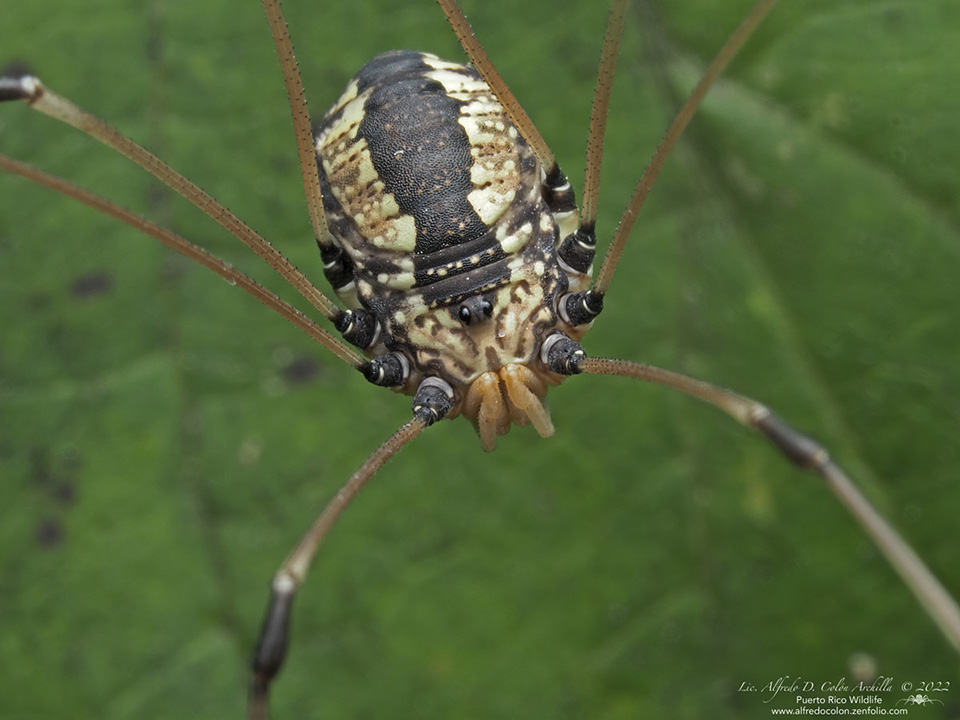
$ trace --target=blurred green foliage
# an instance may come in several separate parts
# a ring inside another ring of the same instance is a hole
[[[297,602],[292,653],[274,694],[277,718],[764,718],[770,707],[736,688],[796,675],[819,683],[854,675],[857,658],[897,681],[954,683],[924,718],[960,717],[957,658],[890,570],[819,482],[787,466],[767,446],[714,411],[666,391],[612,379],[578,378],[551,392],[557,436],[544,442],[528,429],[515,430],[485,457],[468,423],[442,423],[391,463],[340,521]],[[245,671],[274,569],[339,484],[409,414],[408,399],[371,387],[288,325],[216,278],[89,209],[5,175],[0,176],[0,712],[3,718],[235,718],[243,715]],[[758,397],[825,442],[952,590],[960,595],[957,530],[960,454],[960,150],[956,0],[784,0],[708,99],[642,213],[604,314],[586,340],[589,352],[649,361],[694,374]],[[52,87],[106,118],[211,192],[318,279],[322,274],[304,209],[283,89],[262,12],[253,1],[37,0],[4,8],[0,62],[25,62]],[[678,103],[746,10],[748,2],[641,2],[631,9],[608,131],[600,232],[605,238]],[[579,177],[605,9],[591,0],[518,3],[465,2],[482,41],[576,183]],[[426,0],[288,1],[286,9],[315,117],[365,61],[383,50],[404,46],[462,57],[438,9]],[[76,132],[13,105],[0,111],[0,151],[57,173],[156,219],[285,292],[241,245],[136,169]]]

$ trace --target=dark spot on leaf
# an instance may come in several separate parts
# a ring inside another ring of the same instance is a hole
[[[75,479],[81,463],[78,455],[72,450],[60,453],[59,457],[51,461],[48,448],[35,448],[32,454],[32,461],[31,478],[38,489],[48,499],[54,501],[59,507],[67,507],[75,502],[77,495]]]
[[[64,533],[62,525],[58,521],[48,518],[41,521],[37,526],[35,532],[35,538],[36,542],[40,547],[49,548],[55,547],[61,544],[64,538]]]
[[[312,357],[308,356],[304,356],[294,360],[285,367],[282,374],[284,378],[289,384],[296,385],[303,385],[311,382],[318,376],[320,368],[319,363]]]
[[[753,577],[760,583],[767,583],[776,578],[781,569],[778,565],[768,560],[758,560],[751,565]]]
[[[60,481],[54,489],[54,497],[62,506],[70,505],[76,500],[76,488],[72,483],[65,481]]]
[[[26,304],[29,309],[35,311],[42,311],[48,307],[50,298],[46,293],[33,293],[26,297]]]
[[[70,292],[75,298],[82,299],[87,299],[110,291],[113,286],[113,278],[108,272],[93,272],[76,277],[71,284]]]
[[[147,202],[149,207],[155,211],[158,215],[162,213],[168,198],[168,191],[165,185],[158,182],[151,182],[147,190]]]
[[[288,153],[275,153],[270,156],[269,161],[270,166],[273,171],[279,174],[283,174],[291,170],[294,166],[291,160],[292,154]]]
[[[33,450],[31,458],[32,463],[31,472],[31,479],[42,489],[46,489],[50,486],[52,479],[52,473],[45,449],[37,448]]]
[[[889,8],[884,13],[883,18],[887,26],[902,25],[906,16],[902,8]]]

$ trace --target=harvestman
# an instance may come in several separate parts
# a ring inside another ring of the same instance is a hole
[[[623,360],[588,357],[579,342],[600,312],[633,222],[669,153],[711,85],[775,2],[760,1],[713,61],[669,129],[631,197],[595,281],[591,284],[601,156],[608,101],[626,12],[626,0],[614,0],[606,31],[589,135],[582,211],[578,214],[572,190],[545,143],[480,46],[455,0],[438,0],[477,72],[418,52],[382,55],[363,68],[313,136],[288,30],[276,0],[264,1],[290,100],[308,209],[328,278],[347,311],[319,291],[271,245],[203,191],[117,131],[28,76],[0,78],[0,100],[25,100],[30,106],[86,132],[131,159],[209,215],[268,262],[361,353],[243,274],[177,235],[62,180],[2,156],[0,167],[77,199],[140,230],[224,277],[298,326],[376,385],[398,388],[414,396],[412,417],[365,461],[330,502],[273,578],[271,600],[254,657],[250,717],[266,717],[268,689],[285,656],[292,600],[324,536],[346,505],[387,460],[437,420],[462,414],[474,422],[486,451],[513,424],[532,424],[543,437],[554,431],[543,398],[548,387],[578,373],[619,375],[669,386],[705,401],[766,436],[792,463],[820,474],[897,571],[953,645],[960,650],[960,609],[927,568],[818,445],[756,402],[713,385],[666,370]],[[436,147],[424,152],[425,137],[413,137],[429,118]]]

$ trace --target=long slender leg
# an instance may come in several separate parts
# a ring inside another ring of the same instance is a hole
[[[668,386],[704,401],[727,413],[741,423],[762,433],[794,464],[819,474],[885,556],[953,646],[960,652],[960,610],[956,602],[910,546],[880,514],[837,465],[831,460],[827,451],[815,441],[799,432],[760,403],[714,385],[674,372],[645,364],[606,358],[588,358],[570,345],[567,353],[566,374],[581,373],[622,376]]]
[[[707,92],[752,33],[773,7],[777,0],[759,0],[708,67],[703,76],[673,121],[640,179],[623,214],[607,252],[596,281],[591,291],[593,295],[602,297],[607,291],[636,218],[669,154],[691,119]]]
[[[572,212],[576,210],[573,190],[541,134],[499,73],[477,37],[456,0],[437,0],[465,52],[503,107],[514,126],[530,146],[543,168],[545,174],[544,187],[548,203],[554,212]]]
[[[366,365],[366,360],[340,340],[297,309],[225,262],[169,230],[153,223],[107,200],[74,185],[60,178],[44,172],[24,163],[0,155],[0,169],[12,172],[34,182],[73,198],[105,214],[109,215],[158,240],[168,247],[211,270],[250,295],[294,324],[327,348],[338,357],[359,370]]]
[[[287,650],[291,609],[294,596],[305,576],[322,541],[336,520],[366,483],[387,461],[419,435],[422,430],[445,416],[450,409],[454,392],[445,381],[429,377],[422,380],[414,397],[413,406],[414,417],[404,425],[375,451],[367,459],[348,480],[323,510],[274,576],[271,588],[271,596],[253,659],[249,704],[249,720],[263,720],[267,719],[269,685],[280,669]]]
[[[792,463],[821,475],[835,494],[881,551],[956,650],[960,653],[960,608],[952,597],[909,545],[879,513],[839,467],[831,461],[828,452],[817,442],[799,432],[760,403],[718,386],[671,371],[645,364],[616,359],[587,357],[579,343],[560,333],[555,333],[543,343],[540,359],[551,371],[565,375],[588,374],[621,376],[671,387],[717,407],[741,423],[764,434]]]
[[[595,88],[589,129],[580,226],[580,232],[593,236],[597,219],[601,165],[608,110],[619,50],[625,22],[627,0],[613,0],[605,32],[597,81]]]
[[[287,26],[278,0],[262,0],[274,42],[284,80],[293,121],[303,184],[310,218],[316,240],[327,268],[333,262],[341,272],[344,259],[341,249],[333,239],[325,215],[318,171],[318,162],[303,85]]]
[[[557,163],[545,140],[499,73],[477,37],[456,0],[437,0],[460,43],[469,58],[506,111],[508,116],[522,136],[531,147],[534,153],[549,176],[551,169],[556,169]]]
[[[614,0],[608,18],[594,95],[589,129],[582,203],[579,225],[575,232],[562,239],[557,248],[558,257],[567,266],[581,273],[591,274],[596,250],[596,226],[598,211],[600,176],[609,103],[626,15],[626,0]],[[574,293],[570,293],[561,299],[567,318],[573,325],[582,325],[592,322],[603,309],[603,294],[588,289]]]
[[[46,88],[37,78],[28,76],[16,78],[0,77],[0,102],[10,100],[23,100],[33,109],[59,120],[84,132],[120,153],[166,184],[248,246],[269,264],[301,295],[329,319],[336,320],[344,313],[339,307],[322,293],[272,245],[207,193],[149,152],[108,124],[68,100]]]
[[[600,312],[603,297],[608,289],[634,222],[668,156],[707,92],[739,50],[775,4],[777,0],[759,0],[714,59],[674,120],[640,179],[618,225],[593,288],[570,303],[576,306],[577,322],[587,322]],[[505,109],[511,120],[533,149],[545,170],[547,192],[569,186],[546,143],[505,83],[475,35],[456,0],[437,0],[465,51]],[[591,127],[591,146],[596,138],[598,149],[590,153],[599,156],[609,87],[605,87],[605,65],[612,76],[625,9],[623,1],[615,0],[605,41]],[[596,220],[597,183],[590,176],[599,173],[598,159],[588,171],[584,220],[581,231],[593,232],[591,224]],[[562,196],[572,202],[574,194],[570,191]],[[550,205],[553,210],[566,209]],[[574,252],[572,242],[568,252]],[[588,237],[584,245],[589,248]]]
[[[423,418],[415,417],[404,425],[384,443],[359,467],[322,511],[313,524],[281,566],[272,581],[270,602],[261,628],[259,639],[253,658],[249,705],[250,720],[263,720],[267,717],[269,685],[280,669],[287,650],[292,602],[323,539],[341,513],[372,476],[395,454],[418,435],[427,426]]]

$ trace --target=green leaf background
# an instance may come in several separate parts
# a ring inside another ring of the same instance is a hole
[[[960,717],[958,658],[889,568],[819,481],[786,465],[768,446],[718,413],[666,390],[605,378],[576,378],[551,392],[556,437],[516,429],[488,456],[464,421],[439,424],[391,462],[335,527],[295,605],[293,649],[273,696],[277,718],[765,718],[770,706],[736,688],[789,676],[819,683],[881,674],[896,680],[882,707],[896,707],[901,682],[954,684],[923,717]],[[243,715],[246,670],[272,573],[326,500],[372,449],[409,416],[409,399],[373,387],[288,325],[214,276],[82,206],[3,173],[0,184],[0,712],[3,718],[235,718]],[[784,0],[705,103],[644,209],[602,315],[585,341],[589,352],[652,362],[699,376],[759,398],[823,441],[954,592],[960,594],[957,469],[960,465],[960,101],[956,92],[960,4],[955,0]],[[304,207],[287,107],[263,14],[255,1],[36,0],[6,7],[0,34],[0,63],[25,62],[55,89],[109,120],[218,197],[314,277],[322,278]],[[605,239],[679,101],[744,13],[748,2],[684,1],[633,4],[611,110],[599,232]],[[466,1],[479,36],[575,182],[579,180],[606,4],[584,0],[519,3]],[[386,49],[410,47],[462,58],[438,9],[426,0],[287,1],[287,13],[315,118],[365,60]],[[0,151],[56,172],[170,227],[286,293],[253,256],[198,212],[92,140],[18,106],[0,107]]]

